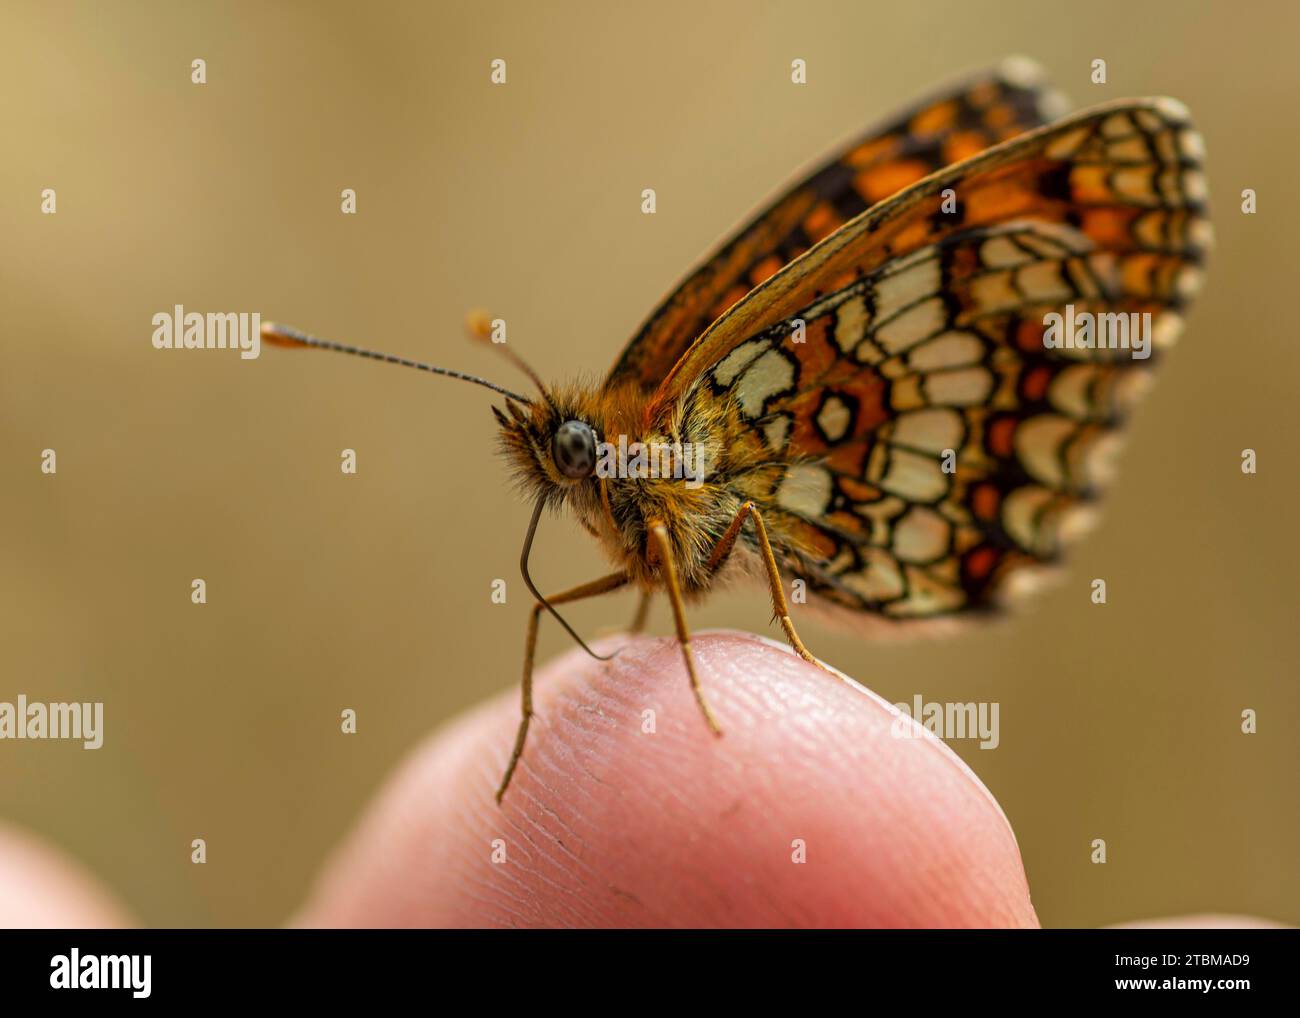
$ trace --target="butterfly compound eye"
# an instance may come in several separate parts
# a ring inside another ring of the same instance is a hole
[[[596,461],[596,444],[595,435],[591,427],[580,421],[572,420],[564,423],[557,429],[553,441],[553,458],[558,469],[567,477],[577,479],[588,477],[594,472]]]

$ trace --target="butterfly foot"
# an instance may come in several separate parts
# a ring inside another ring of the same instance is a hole
[[[833,673],[830,669],[816,658],[806,647],[798,635],[789,616],[784,615],[780,617],[780,622],[791,647],[800,658],[826,671]]]
[[[721,737],[723,732],[706,701],[701,693],[697,691],[696,698],[706,723],[712,733],[716,737]]]

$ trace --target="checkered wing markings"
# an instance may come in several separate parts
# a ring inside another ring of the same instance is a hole
[[[1022,58],[1016,58],[940,92],[843,147],[727,239],[670,293],[647,319],[611,371],[607,384],[634,378],[644,390],[653,391],[695,339],[753,287],[876,202],[936,170],[1046,122],[1064,111],[1064,99],[1044,86],[1039,69]]]
[[[676,364],[648,403],[647,419],[666,412],[711,366],[724,360],[737,346],[886,265],[969,229],[992,227],[1023,219],[1074,227],[1102,250],[1126,257],[1124,268],[1135,288],[1146,286],[1154,292],[1195,290],[1198,276],[1195,265],[1210,242],[1210,227],[1204,215],[1205,182],[1199,166],[1203,149],[1182,105],[1167,99],[1139,99],[1107,104],[1017,137],[934,174],[878,204],[825,239],[740,300],[708,328]],[[956,197],[954,209],[942,204],[950,188]]]
[[[1125,414],[1142,392],[1162,346],[1172,341],[1185,294],[1179,269],[1200,260],[1200,250],[1162,230],[1145,242],[1116,249],[1072,226],[1026,220],[956,234],[886,265],[734,349],[707,374],[692,399],[723,399],[735,417],[732,431],[749,437],[731,481],[740,496],[753,499],[769,514],[786,550],[786,566],[820,594],[844,605],[901,618],[949,614],[985,604],[1024,567],[1053,560],[1061,543],[1081,531],[1108,477],[1109,457]],[[1044,345],[1044,316],[1070,303],[1078,312],[1151,314],[1152,356],[1138,361],[1125,349],[1052,349]],[[796,319],[803,322],[803,342],[796,342]]]

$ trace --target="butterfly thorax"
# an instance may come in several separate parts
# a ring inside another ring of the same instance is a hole
[[[713,586],[723,564],[743,567],[752,541],[743,534],[736,544],[737,553],[720,565],[713,554],[744,501],[767,497],[780,471],[765,471],[759,457],[761,447],[746,439],[748,430],[727,402],[686,398],[647,421],[645,395],[632,386],[613,391],[576,386],[551,391],[527,408],[508,402],[505,413],[497,411],[502,447],[518,484],[533,498],[543,497],[551,509],[571,512],[583,528],[596,537],[608,557],[644,589],[662,584],[662,569],[649,547],[648,528],[655,520],[664,524],[675,552],[675,564],[685,594],[701,595]],[[566,453],[556,450],[556,437],[567,422],[580,422],[590,428],[596,442],[596,465],[590,477],[566,477],[561,465]]]

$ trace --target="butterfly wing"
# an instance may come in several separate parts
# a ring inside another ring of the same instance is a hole
[[[940,92],[872,131],[868,131],[823,162],[728,239],[669,294],[642,325],[609,374],[606,385],[633,379],[646,391],[653,391],[689,346],[711,324],[754,287],[872,205],[938,169],[1046,122],[1063,111],[1064,99],[1044,86],[1040,69],[1024,58],[1014,58]]]
[[[988,604],[1011,583],[1056,556],[1060,543],[1076,533],[1107,478],[1106,459],[1123,419],[1177,329],[1211,239],[1200,170],[1201,144],[1179,103],[1138,99],[1105,106],[1010,141],[908,188],[846,226],[733,307],[683,357],[651,402],[662,409],[685,404],[684,420],[726,419],[729,439],[715,478],[763,510],[789,568],[819,594],[848,607],[901,619],[947,615]],[[1151,357],[1135,358],[1132,349],[1061,349],[1047,345],[1047,316],[1068,306],[1079,313],[1150,315]],[[942,212],[942,197],[949,188],[958,201],[954,212]]]

